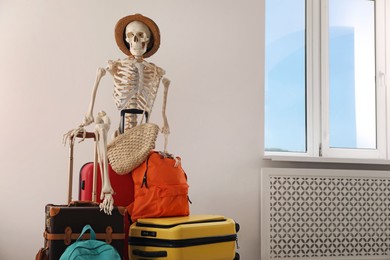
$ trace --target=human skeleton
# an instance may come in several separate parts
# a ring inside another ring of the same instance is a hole
[[[114,191],[111,185],[108,172],[107,145],[107,133],[110,127],[110,120],[104,111],[99,112],[94,121],[93,110],[97,91],[101,78],[108,72],[112,75],[114,82],[114,88],[113,97],[118,110],[129,109],[139,109],[148,112],[150,117],[160,82],[161,80],[166,92],[170,83],[169,79],[163,78],[165,71],[161,68],[144,60],[143,55],[147,52],[147,48],[152,36],[149,27],[141,21],[135,20],[126,25],[125,32],[125,40],[129,45],[129,50],[131,54],[126,58],[113,61],[108,61],[108,67],[97,69],[97,74],[88,111],[83,121],[78,128],[71,130],[64,136],[65,140],[72,138],[79,133],[86,133],[85,127],[95,122],[95,132],[98,150],[98,155],[99,161],[102,171],[102,179],[103,185],[100,196],[102,201],[100,207],[105,213],[110,214],[113,208],[113,197]],[[124,130],[138,125],[137,115],[135,114],[126,115]],[[169,134],[169,128],[165,112],[165,107],[163,107],[163,124],[162,131],[165,135]],[[146,18],[138,14],[133,16]],[[117,130],[115,135],[119,134]]]

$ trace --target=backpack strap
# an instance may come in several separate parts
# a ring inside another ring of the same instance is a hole
[[[90,240],[96,240],[96,235],[94,231],[90,225],[88,224],[86,225],[85,225],[81,233],[77,239],[76,241],[80,241],[82,238],[85,232],[90,231]]]

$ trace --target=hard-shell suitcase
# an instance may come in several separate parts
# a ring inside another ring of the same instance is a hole
[[[125,207],[114,207],[112,215],[108,215],[101,211],[98,205],[79,203],[76,202],[69,205],[56,205],[48,204],[45,209],[46,215],[46,226],[44,234],[45,241],[47,246],[49,259],[59,259],[67,247],[76,241],[85,225],[90,224],[96,233],[96,239],[104,241],[113,246],[118,252],[122,259],[128,259],[127,245],[128,239],[129,218]],[[85,234],[87,238],[90,234]]]
[[[191,215],[193,216],[162,218],[149,218],[139,219],[131,225],[129,233],[129,257],[133,260],[149,259],[182,260],[228,260],[239,259],[239,255],[236,252],[236,244],[239,225],[231,219],[216,215]]]
[[[134,183],[131,174],[119,175],[115,173],[109,164],[109,176],[112,187],[115,192],[113,195],[114,205],[126,207],[127,206],[134,201]],[[79,200],[84,201],[92,201],[93,187],[94,166],[94,162],[90,162],[83,165],[80,170],[79,195]],[[101,180],[100,167],[97,167],[97,183],[96,190],[97,196],[96,201],[100,203],[100,193],[102,185]]]

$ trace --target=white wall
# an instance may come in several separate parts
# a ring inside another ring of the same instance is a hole
[[[172,82],[170,90],[167,110],[172,132],[169,145],[170,150],[182,157],[184,167],[189,177],[192,213],[222,214],[233,218],[240,223],[242,228],[239,234],[240,253],[243,259],[252,260],[259,259],[260,252],[259,211],[259,183],[262,141],[263,27],[264,1],[206,0],[195,1],[187,0],[142,1],[128,0],[103,1],[99,0],[68,1],[48,0],[0,0],[0,100],[2,144],[0,150],[1,173],[0,178],[0,259],[32,259],[43,243],[42,233],[44,228],[44,207],[47,203],[64,204],[67,198],[67,163],[68,149],[62,145],[62,134],[80,123],[88,105],[96,70],[100,66],[104,66],[107,60],[125,57],[114,44],[113,29],[116,21],[123,16],[135,13],[141,13],[152,18],[160,27],[162,38],[160,50],[148,60],[164,68]],[[108,76],[101,81],[96,108],[106,110],[115,125],[118,120],[118,115],[111,98],[112,79]],[[92,157],[92,143],[85,142],[76,145],[76,180],[78,168]],[[155,105],[153,120],[161,123],[161,97]]]

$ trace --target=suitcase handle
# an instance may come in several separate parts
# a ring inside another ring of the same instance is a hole
[[[72,201],[67,205],[70,207],[86,207],[88,206],[95,207],[99,206],[99,203],[90,201]]]
[[[133,255],[141,257],[156,258],[163,257],[167,257],[167,251],[151,251],[149,252],[137,249],[135,249],[132,251]]]
[[[124,133],[125,125],[125,115],[128,114],[145,114],[146,120],[147,123],[148,121],[148,115],[149,115],[148,111],[140,110],[142,109],[124,109],[120,111],[121,120],[120,125],[120,133]]]
[[[79,132],[76,136],[72,135],[70,137],[69,161],[68,164],[68,204],[70,204],[72,200],[72,196],[73,174],[73,165],[74,149],[74,145],[76,138],[82,138],[80,139],[90,138],[94,139],[96,141],[96,137],[94,132]],[[93,193],[93,200],[97,202],[96,188],[97,178],[96,180],[97,158],[97,149],[96,142],[95,143],[95,147],[94,164],[95,162],[94,171]]]

